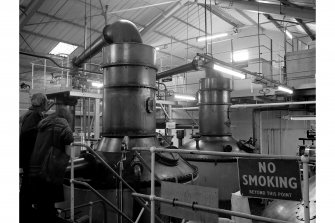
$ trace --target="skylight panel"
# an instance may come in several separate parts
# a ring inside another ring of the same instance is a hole
[[[78,46],[73,45],[61,42],[59,42],[50,52],[50,54],[57,55],[61,56],[66,57],[72,53]]]

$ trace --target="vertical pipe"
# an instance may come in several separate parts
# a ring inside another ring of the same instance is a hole
[[[33,81],[34,77],[34,63],[32,63],[32,79],[31,84],[32,90],[34,87],[34,79]]]
[[[119,181],[119,209],[122,213],[123,211],[123,189],[122,185],[123,185],[122,181]],[[123,175],[123,162],[124,156],[123,154],[121,159],[120,166],[120,170],[119,174],[122,179]],[[122,217],[120,214],[120,219],[119,223],[122,223],[123,221]]]
[[[233,58],[234,54],[232,53],[234,53],[233,40],[232,38],[230,42],[231,50],[231,57],[232,65],[234,65],[234,59]]]
[[[83,122],[83,129],[84,141],[86,138],[86,98],[83,97],[82,100],[82,104],[83,110],[82,114]]]
[[[74,148],[72,147],[70,147],[71,151],[70,150],[71,160],[71,181],[70,179],[71,184],[70,193],[71,199],[70,203],[71,213],[71,221],[75,222],[74,221],[74,186],[73,182],[74,178],[74,161],[75,155]]]
[[[273,42],[271,38],[270,41],[270,64],[271,68],[270,66],[271,72],[271,80],[273,80]]]
[[[284,62],[283,77],[283,81],[285,85],[286,83],[286,76],[287,78],[286,73],[286,69],[287,71],[286,66],[286,61],[287,45],[287,40],[285,32],[286,34],[286,29],[285,27],[284,38]]]
[[[88,100],[88,118],[87,122],[88,130],[87,129],[88,135],[88,139],[92,138],[91,137],[91,111],[90,107],[91,103],[90,103],[91,101],[89,97]]]
[[[94,127],[94,139],[99,139],[100,133],[100,99],[95,99],[95,110]]]
[[[167,110],[169,117],[168,115],[169,119],[168,121],[170,121],[168,122],[172,121],[172,105],[168,105],[168,112]],[[168,129],[168,135],[171,136],[172,136],[172,129]]]
[[[150,223],[155,223],[155,199],[154,201],[155,193],[155,147],[151,147],[150,149],[151,155],[151,193],[150,197],[151,203],[151,212]]]
[[[69,69],[67,70],[66,83],[66,87],[69,87]],[[69,57],[67,57],[67,65],[69,68],[70,61]]]
[[[309,176],[308,171],[309,153],[308,155],[309,150],[305,149],[305,153],[306,154],[302,155],[301,160],[303,163],[303,193],[304,211],[304,215],[305,223],[309,223],[310,222],[310,218],[309,199]]]
[[[61,72],[61,76],[63,79],[64,70],[62,67]],[[62,59],[62,64],[61,62],[63,68],[64,66],[64,59]]]
[[[46,59],[44,59],[44,90],[46,90]]]

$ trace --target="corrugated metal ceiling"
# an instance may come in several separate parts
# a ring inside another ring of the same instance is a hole
[[[104,8],[108,4],[107,23],[112,23],[119,19],[127,19],[140,26],[139,29],[147,25],[163,12],[168,10],[176,1],[160,0],[100,0],[45,0],[29,20],[25,26],[20,28],[20,50],[33,51],[46,54],[61,40],[75,45],[79,45],[78,49],[73,52],[72,56],[78,55],[82,50],[84,44],[85,6],[86,10],[88,33],[88,44],[98,38],[105,24],[105,20],[102,14],[101,3]],[[151,32],[143,38],[145,43],[155,46],[171,43],[171,35],[174,39],[172,44],[173,53],[181,57],[185,57],[188,53],[193,54],[200,51],[199,49],[192,47],[187,48],[187,44],[204,47],[204,43],[197,43],[194,38],[204,34],[205,26],[205,15],[203,7],[192,2],[181,7],[178,11],[163,22],[155,31]],[[207,33],[215,33],[232,31],[233,26],[215,15],[211,15],[207,10]],[[242,11],[254,20],[252,22],[233,9],[222,8],[216,6],[229,17],[239,21],[246,26],[250,26],[257,22],[258,14],[253,12]],[[273,23],[262,24],[262,28],[273,30],[277,30]],[[29,7],[31,0],[21,0],[20,5],[23,9]],[[301,35],[306,35],[295,27],[287,28]],[[269,21],[262,15],[260,15],[260,22],[263,23]],[[272,16],[277,19],[283,19],[283,16]],[[166,52],[171,51],[168,45]],[[25,16],[22,12],[19,16]]]

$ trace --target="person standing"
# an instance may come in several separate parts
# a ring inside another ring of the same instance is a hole
[[[31,222],[33,212],[31,198],[30,194],[28,190],[28,171],[29,161],[34,147],[37,134],[37,126],[40,121],[44,118],[44,114],[49,108],[47,96],[42,93],[37,93],[32,95],[31,100],[31,105],[28,110],[20,119],[20,125],[19,148],[19,162],[20,174],[22,175],[20,191],[19,197],[20,197],[19,211],[20,215],[20,223]]]
[[[72,120],[72,116],[66,108],[61,107],[44,119],[38,124],[38,132],[33,152],[29,163],[30,173],[30,184],[33,203],[37,213],[37,222],[45,222],[52,223],[57,222],[55,202],[60,202],[64,200],[63,189],[63,178],[65,174],[65,170],[69,160],[69,156],[70,144],[74,141],[73,134],[69,124]],[[47,172],[42,170],[47,169]],[[52,163],[51,167],[48,165]],[[55,157],[54,154],[58,154]]]

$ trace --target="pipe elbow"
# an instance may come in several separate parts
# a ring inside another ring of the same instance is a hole
[[[105,40],[108,44],[115,43],[125,43],[129,42],[142,43],[142,39],[140,34],[135,24],[127,20],[119,20],[111,24],[106,26],[103,30],[103,36]]]

